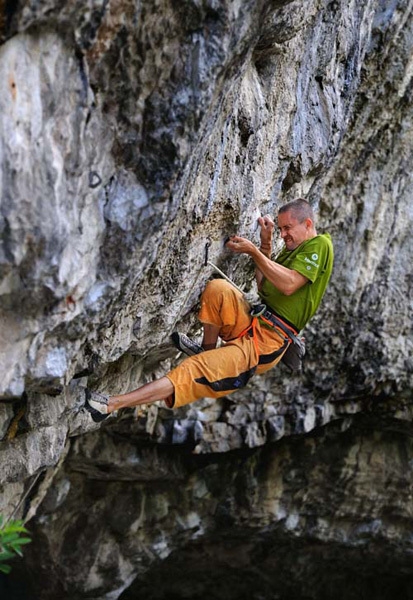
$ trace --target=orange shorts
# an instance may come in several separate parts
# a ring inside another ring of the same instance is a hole
[[[189,357],[166,375],[174,387],[174,401],[167,401],[169,407],[177,408],[204,397],[217,398],[228,395],[245,386],[253,375],[264,373],[279,362],[288,345],[288,341],[283,333],[273,328],[268,328],[260,324],[258,319],[254,319],[255,335],[250,331],[239,337],[252,323],[249,305],[239,291],[223,279],[214,279],[208,283],[202,295],[199,319],[202,323],[215,325],[220,327],[219,337],[225,342],[221,347]]]

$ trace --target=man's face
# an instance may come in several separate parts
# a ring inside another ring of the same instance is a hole
[[[306,219],[302,222],[293,216],[293,212],[289,211],[278,214],[278,227],[282,238],[288,251],[294,250],[296,248],[304,241],[308,238],[308,228],[311,223],[311,219]]]

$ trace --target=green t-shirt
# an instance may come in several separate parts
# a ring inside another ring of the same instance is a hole
[[[264,303],[272,309],[279,315],[295,326],[298,330],[302,329],[315,313],[322,299],[332,272],[334,255],[332,242],[330,234],[321,234],[304,242],[294,250],[288,251],[284,248],[277,257],[275,262],[298,272],[310,280],[292,295],[286,296],[267,280],[263,281],[259,294]]]

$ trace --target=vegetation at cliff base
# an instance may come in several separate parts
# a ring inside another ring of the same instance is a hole
[[[31,538],[25,536],[28,532],[24,526],[23,521],[17,520],[12,520],[9,522],[4,522],[3,516],[0,514],[0,572],[7,574],[12,570],[9,564],[4,564],[17,555],[21,557],[22,553],[21,546],[22,546],[31,542]]]

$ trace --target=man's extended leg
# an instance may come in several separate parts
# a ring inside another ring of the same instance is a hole
[[[201,308],[199,316],[204,328],[202,347],[190,340],[189,341],[193,348],[189,353],[186,348],[179,348],[191,356],[198,355],[204,350],[214,350],[219,336],[226,342],[237,337],[252,321],[248,311],[248,305],[243,298],[242,294],[224,280],[215,279],[208,282],[201,299]],[[151,403],[163,399],[169,408],[174,407],[176,388],[171,380],[172,374],[160,379],[145,385],[129,393],[116,396],[107,397],[101,394],[88,391],[86,399],[86,406],[96,421],[104,419],[108,414],[122,408]],[[220,358],[217,361],[217,379],[225,377],[226,373],[221,373],[227,361]],[[185,395],[185,404],[199,397],[198,393],[193,395],[191,390],[186,391],[181,389],[180,396]],[[239,370],[236,363],[228,372],[229,378],[238,381]],[[204,376],[209,373],[209,357],[198,376]],[[245,357],[249,352],[242,351],[240,357]],[[188,363],[184,362],[183,370],[186,372]],[[205,387],[205,396],[209,390]],[[243,373],[244,380],[247,375]]]
[[[125,394],[109,397],[108,408],[109,413],[122,408],[137,406],[138,405],[151,403],[160,400],[162,400],[173,394],[174,390],[174,386],[168,378],[164,376],[158,380],[150,382],[131,392]]]
[[[102,415],[108,415],[113,412],[122,408],[137,406],[143,404],[148,404],[160,400],[164,400],[173,395],[174,391],[174,387],[171,381],[166,377],[162,377],[161,379],[148,383],[133,391],[125,394],[107,397],[103,395],[88,391],[86,402],[86,408],[91,409],[92,417],[94,416],[94,411]],[[98,421],[103,419],[94,419]]]

